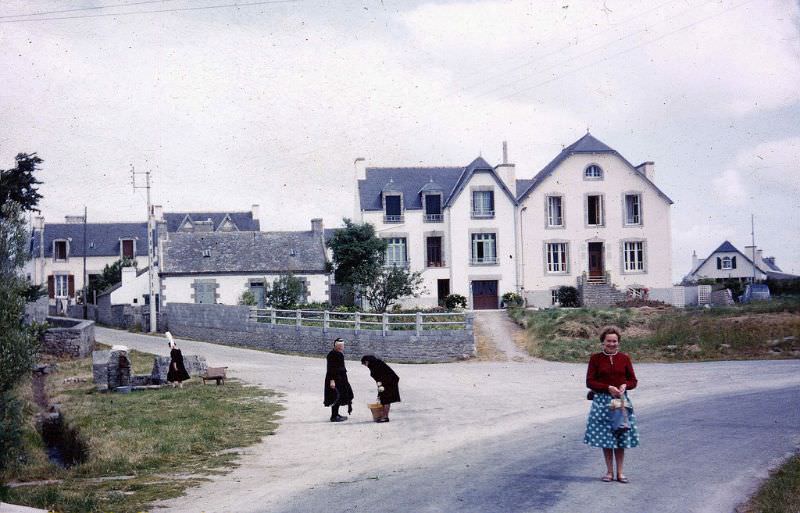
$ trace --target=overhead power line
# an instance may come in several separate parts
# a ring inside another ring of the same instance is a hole
[[[175,12],[192,11],[256,6],[263,5],[294,3],[301,1],[299,0],[264,0],[253,2],[224,4],[178,8],[147,10],[113,13],[90,14],[74,16],[50,17],[9,20],[1,20],[0,24],[62,20],[91,18],[112,17],[147,14],[155,14]]]
[[[68,9],[53,11],[44,11],[32,13],[15,15],[4,15],[0,16],[0,19],[11,18],[15,18],[56,14],[94,10],[134,6],[143,4],[162,3],[174,0],[142,0],[142,1],[110,5],[106,5]]]

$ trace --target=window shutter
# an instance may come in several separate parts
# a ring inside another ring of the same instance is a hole
[[[731,261],[732,263],[732,269],[736,269],[737,265],[736,264],[736,257],[734,256]]]
[[[53,298],[55,297],[55,292],[54,277],[53,275],[49,275],[47,281],[48,293],[48,297],[52,299]]]
[[[74,277],[75,276],[70,274],[68,277],[68,296],[70,297],[74,297],[75,293],[75,288]]]
[[[722,262],[721,257],[717,257],[717,269],[722,269]]]

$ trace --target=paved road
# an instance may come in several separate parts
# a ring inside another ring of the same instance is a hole
[[[276,435],[245,451],[238,469],[190,491],[186,497],[161,504],[167,512],[407,512],[555,512],[612,511],[728,513],[754,490],[768,468],[798,446],[800,438],[800,361],[721,362],[702,364],[637,364],[641,387],[632,393],[640,424],[643,446],[628,452],[627,472],[632,482],[628,485],[600,483],[603,467],[600,451],[581,444],[588,402],[583,399],[585,366],[544,362],[475,362],[435,365],[392,365],[401,377],[402,403],[393,407],[392,423],[374,425],[364,404],[374,397],[374,382],[357,362],[348,363],[356,398],[354,415],[346,423],[330,424],[321,403],[324,369],[323,359],[280,355],[181,340],[184,354],[204,354],[212,365],[228,365],[233,376],[282,392],[286,410]],[[97,339],[167,355],[165,339],[98,328]]]

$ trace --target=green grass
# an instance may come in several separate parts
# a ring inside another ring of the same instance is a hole
[[[551,360],[577,362],[586,360],[591,354],[600,350],[600,343],[597,337],[604,326],[615,325],[622,330],[622,349],[636,361],[687,361],[780,358],[800,358],[800,301],[792,299],[740,306],[706,309],[645,308],[575,309],[558,309],[535,311],[515,309],[509,311],[509,315],[526,329],[528,351],[531,355]]]
[[[277,428],[277,413],[281,408],[271,400],[273,393],[228,379],[224,386],[204,385],[196,378],[186,382],[183,389],[171,388],[122,394],[96,392],[91,381],[91,358],[59,362],[59,372],[48,377],[48,391],[52,402],[59,402],[69,426],[76,428],[88,446],[88,457],[84,463],[65,470],[47,461],[41,441],[30,421],[26,431],[26,460],[0,477],[0,482],[63,479],[60,484],[0,488],[0,500],[64,512],[143,512],[153,501],[180,496],[187,487],[195,485],[214,473],[224,472],[235,466],[238,455],[236,449],[255,444]],[[153,356],[133,351],[131,355],[133,371],[138,374],[149,374],[153,364]],[[75,383],[63,383],[67,377],[88,379]],[[114,476],[134,476],[124,480],[102,480]]]
[[[742,513],[795,513],[800,512],[800,454],[792,458],[770,476],[755,495],[743,506],[736,510]]]

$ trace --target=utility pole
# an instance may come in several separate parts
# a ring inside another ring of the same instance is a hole
[[[756,282],[756,250],[754,234],[754,216],[751,212],[751,234],[752,254],[752,258],[753,274],[752,283],[755,284]]]
[[[136,172],[132,164],[131,171],[133,189],[146,189],[147,205],[147,211],[148,257],[149,261],[148,270],[149,296],[149,313],[150,317],[149,332],[154,334],[157,330],[157,314],[155,284],[155,263],[153,242],[154,219],[151,201],[151,194],[150,171],[140,172]],[[136,186],[136,174],[140,175],[145,174],[146,186]]]
[[[83,318],[86,319],[88,318],[87,276],[86,265],[87,261],[87,257],[86,253],[87,249],[87,207],[84,205],[83,228],[83,279],[82,277],[83,285]]]

